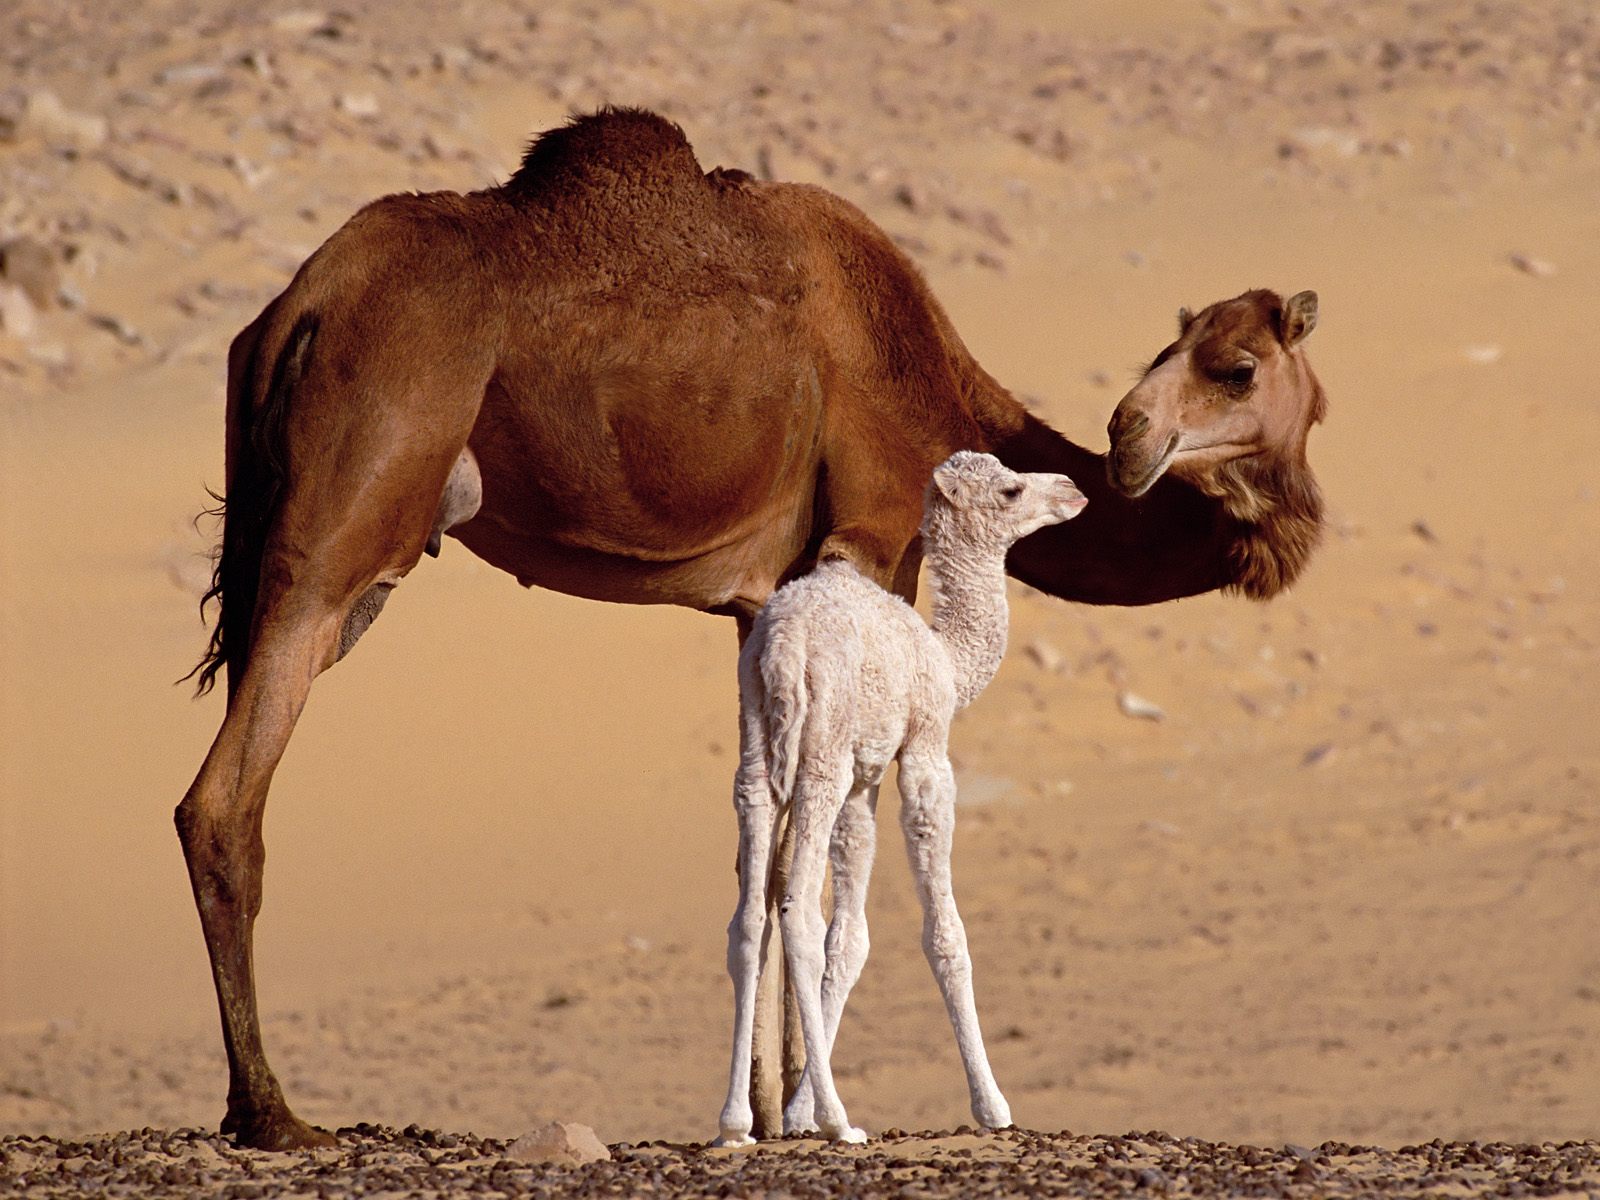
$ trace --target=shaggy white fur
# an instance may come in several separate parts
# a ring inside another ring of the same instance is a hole
[[[946,747],[951,719],[992,679],[1004,653],[1008,622],[1004,566],[1007,549],[1020,537],[1081,512],[1086,500],[1067,476],[1013,473],[990,455],[960,451],[935,470],[927,497],[922,533],[934,601],[931,630],[905,601],[876,586],[843,561],[829,561],[775,593],[757,618],[739,660],[741,746],[734,798],[740,826],[740,900],[729,929],[728,963],[736,995],[730,1094],[720,1116],[719,1146],[751,1143],[750,1068],[755,996],[768,936],[766,895],[780,815],[787,806],[795,828],[794,853],[778,920],[801,1019],[807,1067],[783,1117],[785,1132],[818,1130],[831,1139],[860,1143],[866,1134],[850,1125],[832,1079],[830,1056],[844,1004],[867,958],[866,890],[874,852],[875,789],[891,762],[898,760],[902,827],[924,915],[924,947],[955,1029],[976,1120],[988,1129],[1010,1125],[1010,1111],[989,1067],[976,1016],[966,935],[952,896],[950,864],[956,790]],[[834,915],[824,932],[820,904],[828,862],[833,868]]]

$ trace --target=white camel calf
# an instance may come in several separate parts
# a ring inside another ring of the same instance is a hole
[[[970,956],[950,885],[955,786],[947,751],[950,722],[991,680],[1004,654],[1008,621],[1004,566],[1007,548],[1034,530],[1074,517],[1087,501],[1066,475],[1016,474],[989,455],[962,450],[935,470],[921,529],[934,602],[931,630],[908,604],[867,580],[845,562],[829,561],[775,593],[758,617],[739,659],[741,748],[734,795],[738,817],[740,900],[729,930],[728,963],[736,994],[730,1091],[720,1119],[720,1146],[751,1143],[750,1061],[756,990],[766,933],[766,892],[778,819],[786,806],[795,828],[794,854],[780,911],[781,935],[797,999],[806,1056],[805,1073],[785,1112],[785,1132],[818,1130],[833,1140],[864,1142],[866,1134],[850,1125],[834,1084],[829,1060],[844,1003],[867,958],[866,891],[874,849],[873,788],[898,758],[902,827],[925,918],[923,944],[954,1026],[977,1122],[990,1129],[1010,1125],[1009,1107],[996,1084],[983,1047],[973,996]],[[834,913],[824,936],[820,893],[830,857],[834,884]]]

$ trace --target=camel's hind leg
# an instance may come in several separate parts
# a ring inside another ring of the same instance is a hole
[[[738,871],[740,890],[738,905],[728,928],[728,967],[734,990],[734,1028],[729,1092],[719,1120],[718,1146],[740,1146],[754,1143],[755,1105],[752,1099],[752,1054],[754,1042],[758,982],[764,971],[773,971],[767,948],[776,923],[768,920],[767,896],[777,814],[768,778],[766,750],[754,685],[743,677],[751,663],[748,657],[741,658],[741,739],[740,762],[735,782],[734,801],[739,827]]]
[[[331,1136],[308,1126],[291,1113],[263,1052],[255,992],[252,933],[262,901],[262,819],[269,785],[315,677],[340,657],[374,618],[388,590],[418,561],[437,518],[439,497],[466,440],[480,394],[447,377],[393,379],[369,368],[354,399],[342,380],[316,372],[308,335],[290,342],[297,369],[272,385],[281,394],[256,408],[257,442],[262,413],[278,402],[286,413],[270,456],[292,466],[265,503],[246,483],[261,470],[249,437],[230,439],[230,493],[226,520],[231,531],[263,530],[249,555],[223,560],[223,613],[234,620],[226,654],[230,693],[224,722],[198,774],[175,814],[212,967],[230,1072],[225,1130],[251,1147],[277,1149],[329,1144]],[[230,381],[230,415],[239,404],[237,371]]]
[[[851,781],[838,773],[803,769],[797,779],[790,817],[795,830],[794,855],[780,913],[782,940],[798,1007],[806,1057],[804,1076],[811,1084],[815,1122],[822,1135],[830,1139],[860,1144],[866,1140],[865,1132],[851,1125],[833,1082],[822,1004],[826,944],[821,912],[821,896],[831,832],[851,789]]]
[[[223,1132],[236,1134],[241,1144],[266,1150],[332,1144],[332,1137],[301,1122],[289,1109],[262,1049],[253,970],[252,930],[262,902],[262,821],[268,785],[316,674],[332,660],[343,615],[326,605],[297,605],[284,603],[262,623],[253,655],[230,700],[227,716],[197,777],[177,810],[176,820],[207,945],[220,1007],[230,1080]]]
[[[846,800],[833,829],[829,852],[832,869],[833,910],[827,933],[821,1001],[826,1044],[831,1056],[846,1002],[865,965],[869,949],[866,902],[875,849],[875,815],[879,788],[874,785],[855,787]],[[812,1074],[806,1070],[784,1112],[784,1133],[816,1132],[814,1084]]]

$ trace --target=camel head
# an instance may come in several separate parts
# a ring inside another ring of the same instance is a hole
[[[1268,476],[1308,474],[1304,449],[1310,425],[1324,418],[1324,395],[1304,356],[1303,344],[1317,322],[1317,294],[1304,290],[1285,301],[1272,290],[1254,290],[1194,313],[1179,309],[1179,337],[1158,354],[1133,389],[1119,403],[1108,426],[1111,447],[1106,464],[1111,485],[1130,498],[1144,494],[1166,472],[1223,501],[1234,518],[1257,520],[1262,497],[1252,481]]]

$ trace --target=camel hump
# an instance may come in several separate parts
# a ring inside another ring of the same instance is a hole
[[[593,113],[573,116],[567,124],[539,134],[529,147],[520,166],[504,186],[507,193],[528,195],[559,187],[609,187],[617,184],[669,186],[703,182],[700,167],[681,127],[652,111],[636,108],[607,106]]]

